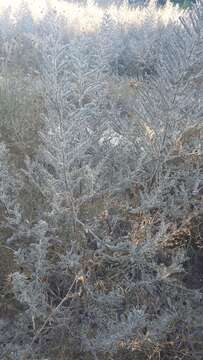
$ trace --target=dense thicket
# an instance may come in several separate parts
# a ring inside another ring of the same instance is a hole
[[[110,5],[115,4],[118,6],[121,6],[124,1],[122,0],[95,0],[95,3],[101,6],[106,6]],[[172,3],[179,6],[185,8],[190,7],[197,1],[193,0],[171,0]],[[147,0],[126,0],[125,2],[130,6],[144,6],[148,5],[149,1]],[[75,0],[80,4],[86,5],[88,4],[88,0]],[[166,0],[159,0],[157,3],[158,6],[162,6],[166,4]],[[66,0],[69,1],[71,0]],[[74,2],[73,0],[71,1]]]
[[[203,349],[202,277],[203,273],[202,177],[203,100],[203,4],[200,0],[191,11],[183,12],[169,4],[160,9],[151,3],[148,7],[131,9],[124,5],[119,10],[114,7],[102,9],[93,4],[86,7],[68,4],[62,13],[50,5],[46,14],[35,23],[27,8],[13,20],[9,11],[5,11],[0,18],[1,47],[0,52],[0,224],[1,228],[0,249],[0,356],[1,360],[44,359],[168,359],[202,359]],[[82,16],[88,17],[94,13],[95,17],[90,24]],[[76,19],[74,11],[81,16]]]

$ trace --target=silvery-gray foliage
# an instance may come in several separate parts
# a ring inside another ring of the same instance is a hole
[[[15,191],[15,179],[14,177],[9,170],[9,166],[8,151],[4,143],[2,141],[0,144],[0,198],[2,210],[5,210],[6,214],[9,214],[9,210],[10,212],[14,207],[16,194]]]
[[[14,287],[14,291],[18,300],[24,304],[26,304],[28,307],[27,311],[33,322],[35,321],[35,318],[41,317],[43,318],[47,316],[47,304],[46,293],[45,289],[47,285],[43,283],[43,278],[48,274],[49,270],[49,265],[47,260],[48,243],[48,239],[46,235],[48,227],[45,221],[41,221],[31,229],[31,236],[34,243],[30,245],[30,249],[24,252],[20,249],[15,252],[15,257],[18,262],[21,266],[28,266],[28,274],[16,272],[12,274]],[[28,277],[31,276],[31,279]]]
[[[201,165],[185,167],[171,165],[171,152],[178,134],[202,120],[202,1],[190,13],[186,13],[180,23],[164,32],[162,37],[153,29],[158,52],[146,42],[150,61],[155,62],[156,71],[147,74],[136,87],[136,91],[128,94],[124,109],[119,97],[109,91],[109,82],[114,81],[118,86],[120,79],[119,67],[125,54],[128,66],[135,51],[140,45],[133,44],[134,36],[125,45],[113,20],[105,15],[100,31],[95,35],[84,35],[67,40],[61,30],[60,21],[55,17],[41,28],[40,39],[36,45],[39,62],[40,87],[44,93],[44,107],[41,113],[42,125],[39,130],[39,143],[34,156],[25,156],[23,166],[17,176],[22,188],[28,183],[35,197],[43,200],[43,206],[37,204],[28,222],[19,204],[19,188],[15,194],[15,180],[9,172],[7,150],[3,143],[0,149],[0,199],[6,211],[6,225],[13,233],[7,240],[16,247],[21,239],[22,243],[14,252],[15,259],[20,269],[12,273],[13,290],[16,297],[26,308],[15,321],[16,333],[27,335],[22,346],[17,336],[11,343],[10,359],[20,359],[27,351],[31,358],[39,358],[50,353],[48,340],[62,344],[70,342],[77,353],[84,352],[96,359],[102,354],[114,354],[123,343],[127,348],[135,338],[143,353],[168,341],[176,326],[184,337],[184,326],[190,335],[195,331],[202,300],[201,289],[192,290],[184,286],[180,279],[187,273],[188,248],[173,249],[164,254],[169,229],[193,209],[198,211],[199,205],[193,195],[201,181]],[[152,211],[159,213],[158,231],[146,222],[143,240],[134,244],[128,236],[115,236],[109,231],[100,232],[96,215],[82,217],[80,210],[87,200],[106,191],[112,194],[128,188],[133,182],[142,183],[139,202],[130,212],[135,215],[141,213],[147,216]],[[196,358],[200,359],[200,355],[193,345],[194,340],[191,336],[188,359]],[[197,139],[197,154],[201,153],[201,143]],[[147,18],[146,28],[153,26]],[[199,316],[198,329],[202,326]],[[94,44],[95,38],[101,42]]]

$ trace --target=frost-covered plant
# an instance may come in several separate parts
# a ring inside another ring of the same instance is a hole
[[[35,329],[35,319],[40,318],[46,318],[48,310],[48,305],[46,297],[46,277],[49,271],[49,265],[47,257],[48,255],[48,237],[46,236],[48,227],[45,221],[41,221],[31,229],[31,237],[33,242],[28,250],[18,249],[15,253],[15,257],[18,264],[22,266],[26,266],[26,269],[24,273],[16,272],[12,274],[12,278],[14,291],[18,300],[22,303],[28,306],[27,311],[31,317]]]
[[[24,154],[21,171],[16,171],[18,188],[16,194],[9,191],[14,182],[8,167],[4,144],[1,149],[0,187],[2,201],[13,217],[5,220],[13,233],[6,238],[19,241],[13,242],[15,259],[19,268],[11,276],[15,296],[24,306],[24,312],[15,320],[16,332],[22,334],[30,328],[23,346],[33,358],[51,357],[56,345],[78,356],[85,353],[90,358],[113,356],[123,348],[131,351],[136,346],[144,357],[154,351],[171,359],[183,353],[188,360],[199,354],[194,348],[195,340],[191,337],[197,330],[196,324],[202,299],[201,289],[188,289],[185,280],[190,262],[190,251],[197,251],[191,244],[183,242],[178,250],[172,240],[187,226],[185,234],[192,236],[192,230],[184,219],[192,210],[195,217],[199,210],[199,188],[201,184],[201,168],[199,161],[201,154],[201,131],[194,146],[186,143],[184,133],[177,139],[185,125],[192,127],[192,135],[198,121],[202,119],[202,71],[200,67],[202,60],[202,3],[198,3],[193,12],[185,14],[181,21],[173,26],[169,24],[160,37],[160,28],[156,31],[159,13],[154,14],[156,8],[151,5],[150,11],[138,32],[139,41],[136,45],[136,28],[122,38],[120,24],[113,15],[105,14],[100,31],[68,36],[56,15],[50,14],[52,21],[38,28],[36,43],[39,65],[37,83],[43,91],[43,108],[41,112],[41,127],[37,130],[38,145],[34,154]],[[137,82],[134,72],[120,74],[119,66],[125,66],[136,51],[140,53],[135,61],[137,67],[156,65]],[[11,354],[14,359],[22,355],[22,345],[18,345],[18,338],[13,339]],[[143,55],[140,49],[142,29],[149,59],[142,65]],[[110,202],[117,209],[116,220],[107,208]],[[126,214],[131,197],[137,196],[135,206]],[[128,189],[130,194],[123,207],[122,196]],[[119,222],[126,228],[124,232],[115,232]],[[150,46],[147,36],[153,28],[153,42]],[[172,355],[165,348],[175,343]],[[153,14],[155,25],[148,21]],[[91,215],[87,212],[91,205],[93,209]],[[135,230],[133,236],[130,232],[134,225]],[[169,54],[168,49],[172,51],[173,57]]]
[[[13,177],[9,168],[9,156],[8,151],[4,143],[2,141],[0,144],[0,193],[1,207],[5,210],[7,214],[9,214],[9,210],[13,209],[15,204],[16,196],[15,180],[14,175]]]

